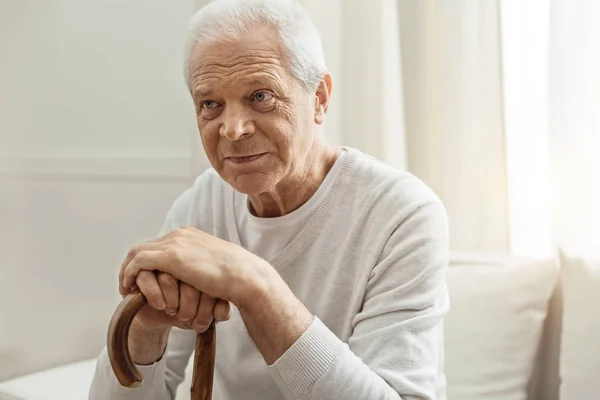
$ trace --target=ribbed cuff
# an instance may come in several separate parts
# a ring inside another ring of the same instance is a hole
[[[146,390],[151,387],[155,378],[164,380],[166,369],[166,360],[164,356],[158,361],[154,362],[153,364],[147,365],[135,365],[139,370],[143,376],[142,386],[141,384],[140,390]]]
[[[313,321],[306,331],[299,338],[275,363],[268,367],[271,376],[287,399],[292,400],[299,398],[305,391],[312,387],[334,362],[345,344],[321,321],[315,316]]]

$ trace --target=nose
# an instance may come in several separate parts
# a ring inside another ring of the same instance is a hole
[[[220,135],[230,141],[234,141],[244,137],[252,135],[254,132],[254,125],[247,112],[240,107],[232,106],[226,107],[223,113],[223,121],[220,130]]]

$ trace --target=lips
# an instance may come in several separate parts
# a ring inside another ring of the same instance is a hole
[[[237,164],[241,164],[253,162],[253,161],[257,160],[266,154],[267,153],[262,153],[258,154],[245,156],[237,156],[227,157],[227,160]]]

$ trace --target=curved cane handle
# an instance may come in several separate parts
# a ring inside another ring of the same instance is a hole
[[[133,362],[132,362],[128,347],[128,337],[131,324],[135,316],[147,302],[145,297],[140,291],[136,291],[124,297],[122,301],[114,312],[109,325],[107,341],[107,349],[112,368],[118,380],[122,386],[133,388],[141,386],[143,376]]]
[[[120,384],[125,387],[134,388],[141,386],[143,378],[141,373],[132,361],[128,346],[128,339],[129,329],[135,316],[147,302],[145,297],[140,291],[135,291],[125,297],[117,308],[110,322],[107,341],[107,349],[112,368]],[[214,323],[209,328],[205,333],[197,335],[194,363],[194,370],[191,391],[191,400],[210,400],[212,395],[216,344],[216,333]]]

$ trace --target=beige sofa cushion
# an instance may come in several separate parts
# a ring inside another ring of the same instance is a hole
[[[528,396],[528,386],[532,377],[542,330],[548,309],[548,304],[558,276],[557,263],[550,260],[537,261],[503,257],[454,255],[448,274],[448,279],[451,301],[451,310],[446,320],[446,369],[448,381],[448,398],[466,400],[526,400]]]
[[[563,310],[563,329],[561,343],[561,354],[560,369],[561,381],[560,400],[595,400],[600,398],[600,260],[577,258],[561,253],[562,281],[564,301]]]

